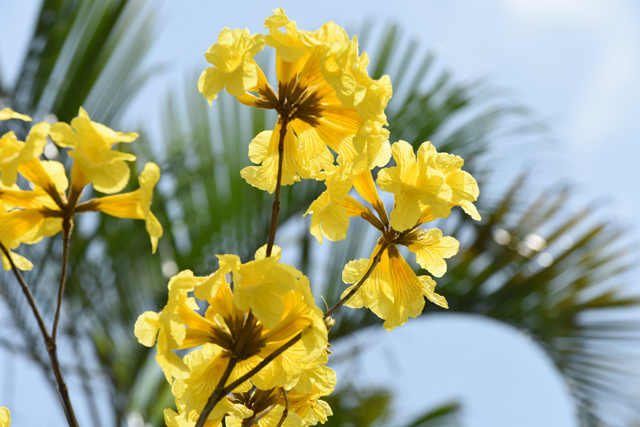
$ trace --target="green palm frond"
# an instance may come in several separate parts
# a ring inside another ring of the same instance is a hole
[[[386,421],[390,414],[391,394],[386,390],[382,389],[364,390],[347,387],[333,393],[329,396],[324,398],[332,409],[333,414],[325,424],[326,427],[351,425],[361,427],[368,427],[374,425],[379,425],[380,421]]]
[[[446,403],[429,410],[424,414],[418,417],[406,427],[458,427],[462,425],[460,421],[461,405],[455,402],[453,403]]]
[[[83,105],[97,121],[109,124],[114,121],[140,87],[146,76],[140,69],[140,64],[152,41],[152,16],[141,1],[115,0],[102,1],[46,0],[42,4],[36,27],[15,86],[10,92],[9,104],[16,110],[39,117],[52,113],[60,120],[68,122],[77,115],[78,107]]]

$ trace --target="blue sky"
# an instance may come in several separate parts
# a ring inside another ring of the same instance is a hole
[[[639,238],[637,213],[640,208],[636,178],[637,159],[640,152],[640,3],[632,0],[521,0],[379,1],[267,2],[249,1],[241,3],[197,0],[166,1],[160,3],[158,36],[146,64],[168,64],[167,71],[142,90],[125,115],[123,130],[142,122],[158,123],[158,113],[168,87],[184,83],[185,75],[206,67],[203,55],[223,27],[248,27],[253,32],[262,30],[262,22],[273,8],[280,6],[303,28],[314,29],[330,19],[349,28],[368,17],[380,22],[395,21],[427,46],[437,43],[445,47],[440,62],[456,72],[460,79],[487,77],[493,84],[508,90],[508,97],[533,109],[552,128],[534,156],[517,159],[518,164],[537,170],[536,179],[548,184],[573,183],[579,193],[578,203],[597,201],[609,215],[628,225],[634,238]],[[427,405],[459,398],[465,406],[464,421],[470,427],[503,427],[574,426],[573,409],[562,379],[528,336],[486,319],[459,316],[435,317],[414,321],[390,334],[382,332],[370,333],[357,338],[371,347],[355,375],[353,367],[338,368],[363,384],[391,385],[399,393],[397,407],[403,419]],[[27,383],[41,381],[39,373],[21,361],[10,361],[7,353],[0,350],[0,379],[10,371],[19,385],[14,393],[0,386],[0,404],[15,404],[15,426],[51,425],[29,410],[30,402],[43,399],[42,412],[56,414],[63,423],[56,396],[44,390],[36,398]],[[14,80],[32,30],[38,0],[1,1],[2,15],[12,17],[3,28],[12,37],[0,39],[0,69],[5,80]]]

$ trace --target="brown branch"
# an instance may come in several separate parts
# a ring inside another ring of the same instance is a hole
[[[332,307],[326,311],[323,316],[323,319],[325,319],[332,315],[333,313],[343,305],[351,298],[353,297],[363,284],[369,277],[372,273],[375,268],[380,261],[381,257],[384,252],[389,246],[389,244],[385,242],[381,247],[377,254],[374,256],[373,261],[371,265],[363,276],[356,285],[352,288],[350,292],[342,298]]]
[[[227,366],[221,378],[209,399],[208,400],[199,417],[195,427],[203,427],[209,415],[217,404],[228,392],[224,391],[228,388],[223,387],[230,376],[237,362],[237,358],[230,358]]]
[[[236,388],[248,380],[266,366],[277,357],[301,339],[303,333],[299,333],[261,361],[261,362],[244,375],[223,389],[225,395],[229,393]]]
[[[289,413],[289,405],[290,407],[288,396],[288,391],[283,388],[282,389],[284,395],[285,403],[286,404],[281,417],[276,427],[281,427],[283,424]]]
[[[55,341],[57,332],[63,297],[66,282],[68,259],[70,244],[70,237],[73,225],[69,216],[65,216],[62,227],[63,229],[63,253],[62,268],[59,285],[57,303],[53,324],[51,336]]]
[[[288,120],[281,118],[281,124],[278,147],[278,169],[275,193],[275,198],[273,203],[271,221],[267,246],[266,253],[266,257],[270,257],[274,243],[278,220],[278,217],[280,209],[280,195],[282,176],[283,168],[284,146],[284,140],[287,132]]]
[[[9,261],[13,272],[21,287],[33,312],[44,340],[47,351],[58,387],[59,394],[64,408],[66,417],[70,427],[78,427],[78,426],[68,392],[68,388],[64,380],[57,356],[56,341],[48,333],[45,324],[32,294],[27,284],[12,259],[9,252],[5,246],[0,243],[0,248]]]

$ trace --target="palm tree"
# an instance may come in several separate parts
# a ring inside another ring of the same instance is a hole
[[[163,113],[162,140],[154,148],[144,132],[135,149],[140,162],[155,160],[164,174],[152,207],[166,230],[155,257],[148,253],[148,237],[140,224],[108,217],[80,217],[72,244],[70,277],[61,334],[79,353],[67,371],[81,379],[95,426],[102,426],[106,417],[123,426],[129,413],[138,413],[153,426],[162,424],[162,409],[174,404],[169,386],[155,365],[154,352],[138,344],[131,331],[139,313],[159,309],[165,303],[167,276],[187,268],[204,275],[217,267],[216,253],[235,253],[246,259],[266,241],[272,199],[244,182],[237,171],[248,164],[247,145],[253,136],[272,125],[274,119],[265,111],[248,109],[223,95],[210,108],[195,88],[196,76],[190,76],[183,95],[169,94]],[[438,286],[456,312],[489,316],[531,333],[569,383],[577,403],[582,426],[640,420],[640,407],[625,394],[638,383],[627,343],[639,337],[635,323],[592,314],[638,306],[639,299],[628,297],[620,283],[631,264],[622,229],[598,219],[592,210],[574,211],[568,189],[542,189],[522,177],[506,193],[485,191],[478,203],[484,221],[475,224],[461,216],[449,220],[449,235],[461,236],[462,248]],[[61,120],[69,120],[83,103],[98,121],[112,123],[148,74],[139,70],[139,61],[149,44],[150,14],[139,13],[142,4],[114,0],[106,2],[45,1],[17,87],[0,92],[13,108],[36,115],[54,114]],[[432,53],[417,54],[419,42],[406,39],[395,26],[388,26],[377,40],[370,39],[372,24],[366,24],[358,32],[362,49],[371,52],[373,78],[390,73],[395,94],[388,111],[392,142],[402,138],[416,146],[430,138],[439,149],[464,156],[467,168],[489,188],[493,141],[506,134],[523,135],[532,122],[525,109],[504,100],[491,86],[479,81],[461,83],[442,70]],[[305,182],[283,190],[280,241],[301,269],[308,272],[316,251],[300,215],[323,189],[316,182]],[[389,390],[341,390],[331,398],[336,415],[328,422],[332,425],[375,425],[389,419]],[[331,247],[329,269],[315,279],[328,302],[335,301],[342,290],[341,271],[347,261],[369,254],[358,253],[359,241],[372,237],[354,221],[347,240]],[[40,342],[12,280],[3,278],[2,296],[9,304],[12,323],[24,340],[24,348],[5,339],[0,343],[19,352],[24,351],[48,373]],[[55,240],[34,248],[30,258],[43,260],[28,277],[42,306],[54,292],[44,284],[55,280],[60,245]],[[334,343],[381,322],[366,310],[340,311],[331,338]],[[458,404],[427,410],[410,427],[457,426]],[[95,399],[95,386],[108,387],[111,407],[99,406]],[[62,47],[83,39],[71,53]],[[77,29],[87,19],[93,24]],[[36,48],[46,39],[46,49]]]

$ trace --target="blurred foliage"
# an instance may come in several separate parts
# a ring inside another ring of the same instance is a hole
[[[147,310],[158,310],[165,304],[167,276],[188,268],[206,275],[217,267],[216,253],[234,252],[247,260],[266,240],[272,197],[247,185],[237,172],[248,163],[246,146],[257,133],[272,126],[274,119],[262,110],[247,109],[228,96],[221,96],[211,108],[195,88],[195,76],[190,77],[181,95],[169,95],[162,116],[162,131],[145,133],[133,147],[140,160],[132,172],[131,188],[137,188],[136,173],[147,160],[157,161],[163,173],[152,208],[166,229],[156,256],[152,256],[143,223],[90,214],[77,218],[70,261],[71,271],[63,313],[61,348],[70,348],[76,360],[66,360],[66,370],[81,381],[84,396],[94,425],[125,425],[128,414],[139,413],[150,425],[162,425],[162,409],[173,405],[170,388],[154,362],[155,350],[139,346],[132,332],[137,315]],[[462,241],[460,253],[450,261],[448,274],[438,280],[439,290],[450,301],[451,311],[478,314],[498,319],[527,332],[538,342],[566,379],[578,407],[582,426],[640,420],[640,409],[627,392],[637,388],[638,378],[627,344],[638,339],[638,325],[616,317],[592,315],[638,305],[638,299],[626,297],[620,279],[631,265],[622,230],[599,220],[593,209],[575,212],[568,189],[539,189],[532,180],[521,178],[503,195],[484,191],[478,203],[484,221],[477,223],[455,213],[442,230]],[[116,127],[117,118],[150,74],[139,68],[152,36],[152,16],[140,1],[44,1],[18,82],[14,88],[1,87],[4,103],[39,120],[51,113],[68,122],[84,104],[95,120]],[[420,42],[406,37],[394,25],[381,29],[368,23],[358,31],[361,47],[372,55],[372,77],[391,74],[395,92],[387,113],[392,142],[402,138],[416,146],[431,139],[439,150],[461,154],[483,189],[490,188],[488,172],[497,166],[487,158],[495,141],[508,135],[521,137],[531,130],[526,110],[507,101],[483,81],[460,83],[447,72],[430,52],[422,53]],[[301,215],[322,190],[322,183],[304,182],[284,190],[277,243],[299,256],[292,261],[308,273],[315,251]],[[393,418],[389,390],[359,390],[345,384],[329,399],[335,413],[329,425],[386,426]],[[353,221],[346,241],[333,245],[314,282],[330,304],[342,292],[341,269],[347,261],[368,255],[366,242],[374,239],[360,223]],[[0,291],[9,308],[9,324],[20,333],[20,342],[0,334],[0,343],[17,352],[25,352],[49,374],[42,346],[21,295],[5,273]],[[40,263],[26,276],[44,312],[51,316],[61,246],[58,239],[51,239],[24,254]],[[331,333],[334,343],[371,326],[381,327],[379,319],[366,310],[342,310]],[[448,404],[417,417],[409,427],[459,426],[459,405]],[[428,304],[425,315],[439,309]],[[107,387],[108,405],[100,393]]]

